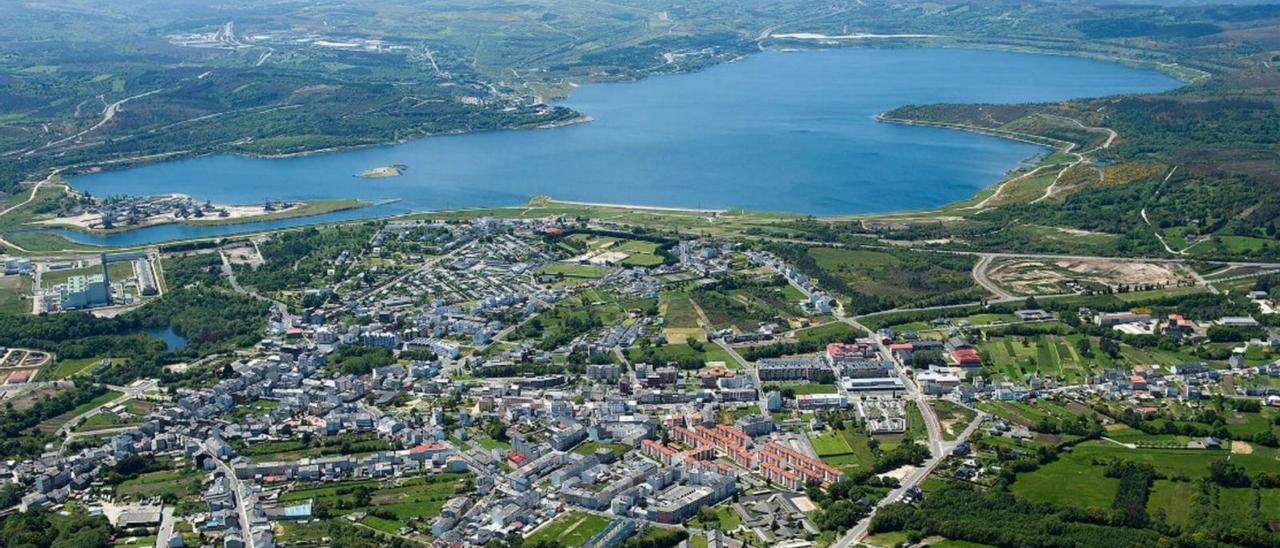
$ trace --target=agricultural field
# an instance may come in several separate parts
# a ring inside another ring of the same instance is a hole
[[[1110,508],[1119,486],[1120,480],[1103,476],[1103,467],[1091,465],[1088,460],[1082,461],[1063,454],[1058,460],[1042,466],[1033,472],[1019,475],[1014,483],[1010,487],[1011,493],[1026,499],[1044,502],[1052,502],[1073,507],[1104,509]]]
[[[381,482],[373,480],[358,480],[320,486],[308,485],[291,489],[280,495],[280,504],[299,503],[311,499],[315,507],[328,507],[334,516],[344,515],[354,512],[388,511],[395,519],[368,515],[360,522],[385,533],[395,534],[412,521],[427,523],[438,514],[446,501],[457,493],[459,487],[468,481],[469,475],[461,474],[442,474],[438,475],[405,477]],[[340,503],[350,504],[350,508],[338,509]]]
[[[1194,438],[1190,436],[1171,434],[1149,434],[1121,423],[1106,425],[1104,436],[1119,443],[1145,447],[1185,448]]]
[[[1093,356],[1082,356],[1080,346],[1081,335],[1067,335],[1042,334],[1028,336],[1002,335],[989,338],[975,344],[983,358],[984,374],[989,377],[1020,381],[1027,375],[1033,374],[1070,383],[1080,383],[1100,364],[1095,343],[1089,343]]]
[[[1183,476],[1193,479],[1207,477],[1210,464],[1217,460],[1228,457],[1231,463],[1242,466],[1247,473],[1274,472],[1276,466],[1280,464],[1276,449],[1253,445],[1248,453],[1229,450],[1175,449],[1151,449],[1145,448],[1131,449],[1105,441],[1100,440],[1079,443],[1071,453],[1063,455],[1059,459],[1079,466],[1086,465],[1091,466],[1095,458],[1100,462],[1115,458],[1150,464],[1158,471],[1170,476]]]
[[[683,341],[690,337],[702,340],[706,339],[706,332],[701,326],[697,311],[687,292],[661,292],[659,298],[659,311],[664,319],[663,327],[665,336],[668,341]]]
[[[991,313],[976,313],[978,314],[960,315],[947,318],[947,323],[940,325],[935,325],[930,321],[912,321],[886,325],[898,333],[915,332],[923,339],[944,340],[953,327],[969,327],[974,328],[988,326],[997,326],[1017,322],[1017,318],[1014,314]]]
[[[200,494],[202,481],[210,474],[206,471],[193,470],[188,467],[183,467],[178,469],[157,471],[147,473],[135,478],[127,480],[115,487],[115,495],[135,500],[152,497],[160,497],[180,499]]]
[[[773,321],[785,321],[799,313],[795,306],[778,308],[775,303],[759,298],[757,294],[765,290],[759,288],[727,290],[703,288],[689,294],[696,307],[701,310],[713,329],[732,329],[739,332],[754,332],[760,324]]]
[[[372,435],[348,434],[341,434],[320,438],[312,438],[310,443],[304,443],[301,439],[261,442],[247,445],[237,442],[237,452],[255,462],[290,460],[298,460],[303,458],[336,455],[358,455],[394,449],[388,442]]]
[[[645,348],[635,347],[627,349],[626,354],[628,359],[634,362],[645,362],[653,364],[664,364],[668,362],[675,362],[683,364],[694,364],[701,362],[703,366],[711,362],[722,362],[726,367],[734,369],[739,368],[739,363],[726,351],[715,343],[695,341],[695,347],[683,342]]]
[[[1072,420],[1081,415],[1093,414],[1092,410],[1080,404],[1072,402],[1062,403],[1047,399],[1041,399],[1034,402],[1012,401],[981,401],[977,406],[979,410],[1012,423],[1032,428],[1043,421],[1049,421],[1054,422]]]
[[[592,537],[605,529],[611,521],[609,518],[577,511],[573,511],[559,516],[544,524],[524,540],[531,543],[540,541],[571,548],[581,546]]]
[[[804,329],[796,330],[793,336],[800,341],[815,341],[822,342],[843,340],[860,334],[857,329],[846,323],[837,321]]]
[[[1105,441],[1090,441],[1077,445],[1072,452],[1060,454],[1058,459],[1031,472],[1020,474],[1010,488],[1015,495],[1032,500],[1051,502],[1081,508],[1110,509],[1120,482],[1119,479],[1105,477],[1104,472],[1107,462],[1117,459],[1149,464],[1165,477],[1183,480],[1158,479],[1154,482],[1148,501],[1148,512],[1163,511],[1171,524],[1185,524],[1189,520],[1192,500],[1200,488],[1199,480],[1207,476],[1210,464],[1217,460],[1229,457],[1230,462],[1241,466],[1250,474],[1274,470],[1280,465],[1274,449],[1255,447],[1249,454],[1222,450],[1128,448]],[[1221,488],[1219,495],[1219,507],[1224,510],[1247,504],[1253,495],[1251,488]],[[1280,508],[1265,505],[1266,501],[1280,500],[1280,489],[1263,489],[1259,493],[1263,501],[1262,511],[1273,519],[1280,514]],[[1071,489],[1063,489],[1063,485],[1070,485]]]

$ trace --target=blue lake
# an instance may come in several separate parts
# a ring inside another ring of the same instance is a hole
[[[696,73],[649,78],[638,82],[588,85],[574,91],[564,104],[594,118],[592,122],[548,130],[502,131],[421,139],[407,143],[287,159],[258,159],[229,155],[206,157],[73,177],[73,185],[96,195],[180,192],[222,203],[253,203],[269,199],[361,198],[368,200],[401,199],[394,204],[307,218],[218,227],[160,226],[104,237],[64,232],[75,241],[103,245],[133,245],[410,211],[519,204],[539,193],[565,200],[704,208],[741,208],[823,215],[934,207],[971,196],[1041,148],[997,138],[949,130],[876,123],[875,114],[903,105],[945,102],[1025,102],[1167,90],[1180,83],[1158,72],[1069,57],[961,49],[845,49],[801,52],[768,52]],[[392,164],[408,165],[405,175],[386,179],[354,178],[363,169]]]
[[[152,328],[144,330],[142,333],[148,336],[160,339],[165,343],[167,349],[172,350],[181,349],[187,347],[187,342],[186,338],[176,332],[171,325],[161,328]]]

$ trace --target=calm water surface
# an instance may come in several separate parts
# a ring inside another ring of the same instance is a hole
[[[171,325],[161,328],[152,328],[142,331],[145,335],[163,340],[167,349],[172,350],[185,348],[187,344],[186,338],[176,332]]]
[[[1042,148],[965,132],[877,123],[873,116],[901,105],[946,102],[1028,102],[1172,89],[1179,82],[1160,73],[1085,59],[1004,52],[948,49],[846,50],[767,53],[695,73],[651,78],[637,82],[583,86],[563,104],[595,118],[589,123],[548,130],[504,131],[423,139],[407,143],[298,158],[269,160],[227,155],[193,159],[75,177],[72,184],[96,195],[180,192],[222,203],[253,203],[268,199],[362,198],[368,200],[401,199],[395,204],[308,218],[219,227],[160,226],[104,237],[70,234],[75,241],[109,245],[130,245],[419,210],[520,204],[536,193],[566,200],[705,208],[741,208],[822,215],[932,207],[965,198],[998,180],[1003,173]],[[363,169],[404,163],[409,169],[401,178],[355,179]]]

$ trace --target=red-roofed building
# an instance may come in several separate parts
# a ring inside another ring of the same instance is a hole
[[[724,378],[730,379],[734,378],[736,373],[732,370],[721,368],[714,368],[706,370],[700,371],[699,375],[701,379],[701,384],[703,388],[715,388],[719,379]]]
[[[981,367],[981,360],[978,351],[970,347],[961,347],[952,350],[951,355],[956,364],[961,367],[972,368]]]
[[[681,461],[680,456],[678,451],[655,441],[646,439],[642,443],[642,450],[643,454],[657,460],[665,465],[673,465]]]
[[[410,458],[420,461],[431,460],[435,455],[447,453],[451,451],[450,447],[439,442],[432,442],[419,445],[412,448],[409,451]]]
[[[1133,390],[1145,390],[1148,388],[1147,384],[1147,380],[1142,376],[1138,375],[1131,375],[1130,380]]]
[[[762,462],[760,465],[762,475],[785,488],[798,491],[804,488],[804,481],[800,476],[772,463]]]
[[[829,363],[837,365],[844,360],[852,360],[870,357],[875,355],[875,349],[872,345],[864,343],[829,343],[826,348],[826,356]]]
[[[802,477],[803,481],[811,481],[821,484],[824,488],[832,483],[843,479],[844,473],[840,470],[809,456],[794,450],[777,442],[769,442],[757,455],[762,468],[767,464],[779,467],[785,467]]]

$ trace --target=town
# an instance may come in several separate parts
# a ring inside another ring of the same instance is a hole
[[[1091,461],[1141,453],[1154,463],[1176,453],[1183,474],[1208,474],[1220,459],[1272,501],[1280,407],[1279,337],[1266,328],[1273,310],[1269,291],[1251,288],[1235,299],[1193,286],[1153,292],[1149,304],[1136,293],[1080,294],[858,315],[810,274],[765,246],[712,237],[686,239],[599,221],[555,218],[400,219],[52,263],[10,257],[5,274],[42,287],[36,310],[59,313],[149,299],[160,291],[212,290],[262,305],[252,343],[193,354],[149,376],[127,376],[128,355],[95,355],[73,360],[37,349],[7,348],[2,397],[18,410],[52,394],[68,403],[39,419],[31,451],[0,466],[15,511],[87,512],[107,517],[119,539],[138,544],[267,548],[279,545],[328,545],[340,534],[440,546],[618,546],[643,539],[647,546],[839,546],[894,543],[894,533],[878,518],[933,498],[943,482],[1006,487],[1033,500],[1061,501],[1070,495],[1044,488]],[[1150,496],[1183,485],[1162,475]],[[1106,476],[1099,472],[1095,489],[1108,507]],[[198,334],[167,328],[185,347]],[[1270,279],[1260,270],[1247,283]]]

